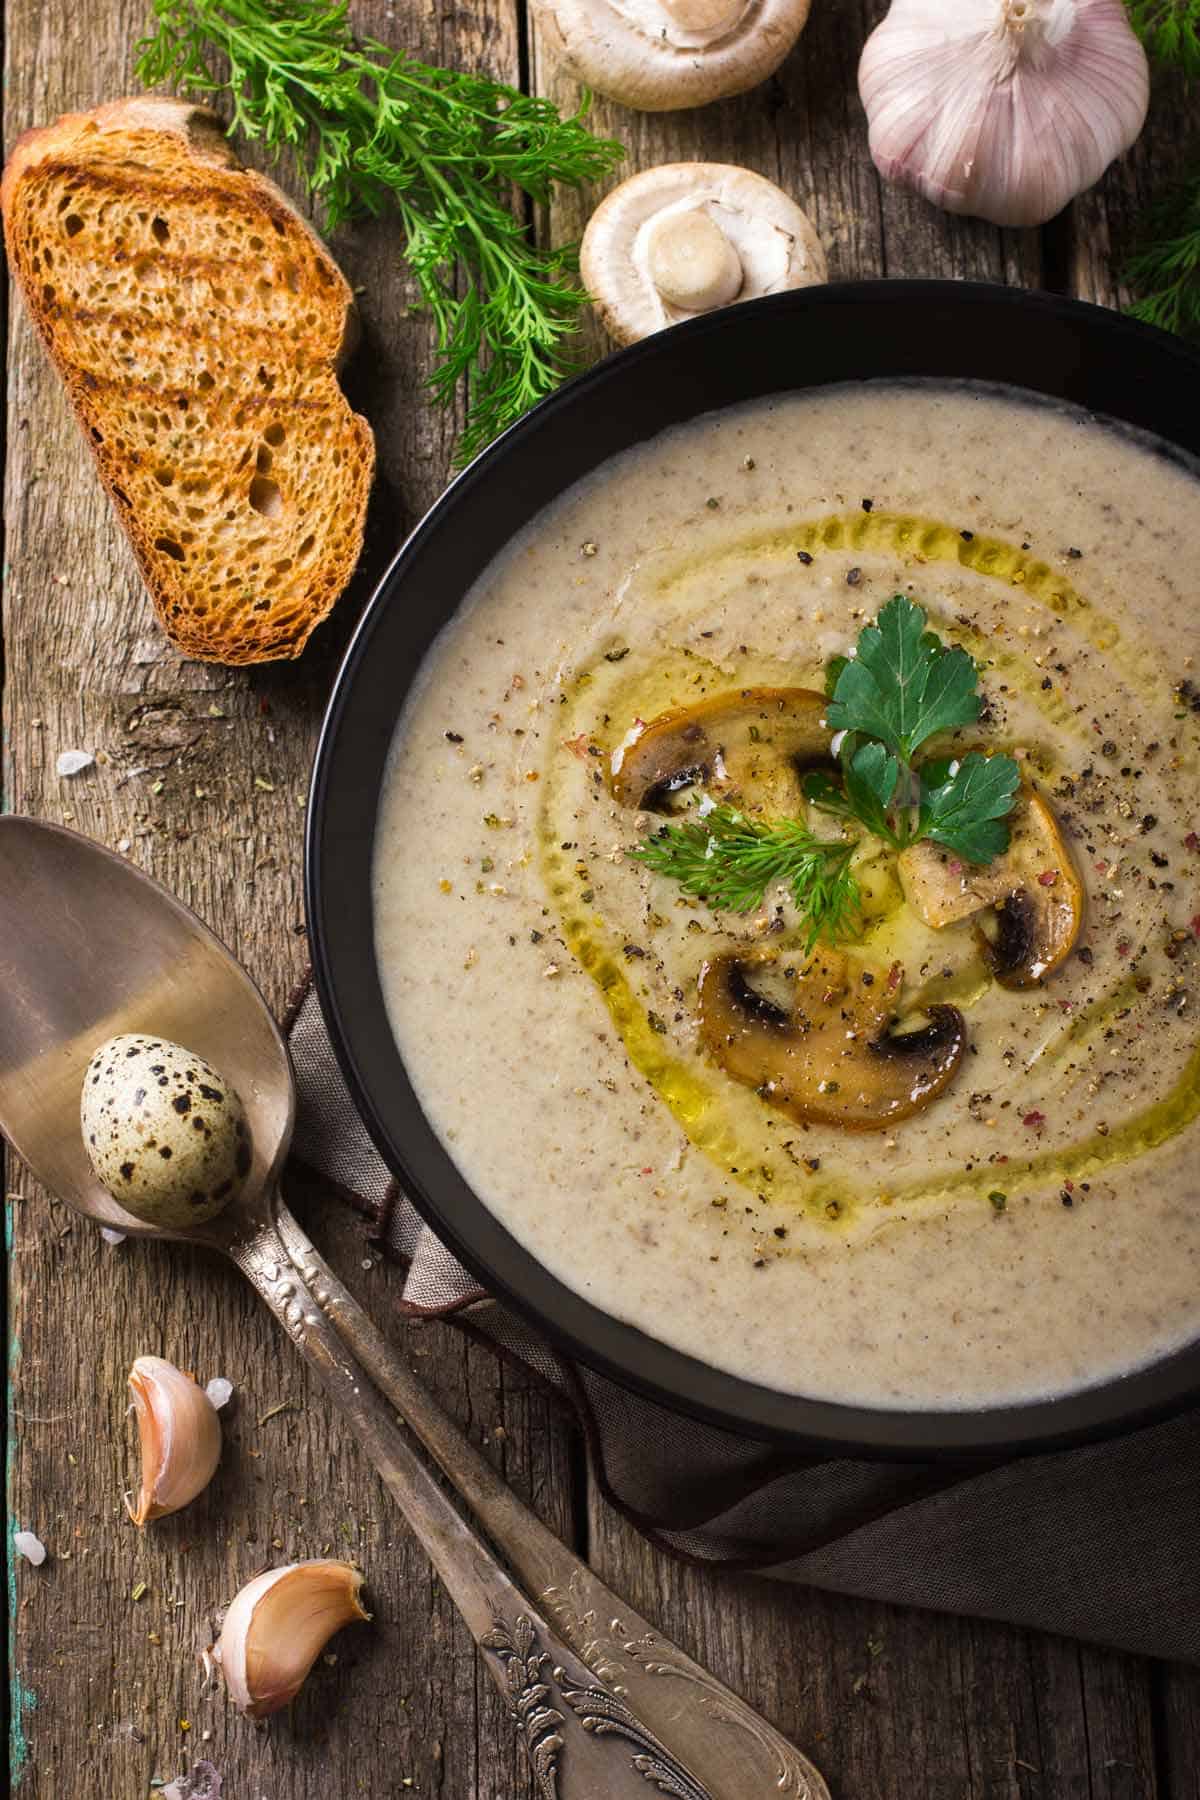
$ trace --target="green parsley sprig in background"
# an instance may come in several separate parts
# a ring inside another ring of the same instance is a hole
[[[1160,61],[1178,66],[1189,79],[1200,75],[1200,0],[1126,0],[1130,21],[1149,54]]]
[[[1122,274],[1138,297],[1128,311],[1145,322],[1182,335],[1200,335],[1200,169],[1189,179],[1162,196],[1149,210],[1139,244]],[[1126,0],[1130,21],[1153,59],[1179,71],[1188,82],[1200,79],[1200,0]]]
[[[1008,847],[1009,829],[1005,822],[1020,783],[1020,769],[1011,757],[970,752],[960,759],[939,759],[915,768],[914,753],[933,735],[977,722],[982,708],[976,665],[963,649],[946,646],[927,626],[923,610],[901,595],[883,607],[876,624],[861,631],[852,658],[838,659],[825,721],[835,733],[844,734],[839,749],[841,785],[820,771],[805,777],[805,797],[821,808],[858,821],[870,832],[899,850],[928,836],[974,864],[987,864]]]
[[[681,887],[715,907],[745,914],[762,904],[768,887],[777,882],[787,884],[797,908],[809,927],[807,946],[810,950],[821,936],[833,941],[853,934],[858,922],[860,893],[849,864],[856,846],[851,840],[820,840],[801,823],[787,819],[770,825],[749,818],[723,804],[677,824],[665,825],[630,853],[645,866],[677,881]]]
[[[197,93],[227,97],[234,128],[269,149],[297,151],[310,190],[322,201],[330,229],[350,218],[396,209],[405,237],[405,254],[436,329],[438,363],[430,385],[440,403],[452,401],[460,377],[467,376],[469,410],[457,457],[463,462],[575,369],[567,345],[587,296],[574,280],[575,246],[541,249],[511,206],[513,190],[543,204],[556,188],[602,178],[624,154],[620,144],[595,138],[584,125],[584,110],[564,119],[552,103],[473,73],[430,66],[351,33],[345,0],[153,0],[157,29],[138,46],[137,77],[148,86],[166,83]]]

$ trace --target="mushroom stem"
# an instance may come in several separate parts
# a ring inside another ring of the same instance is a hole
[[[743,266],[734,246],[712,217],[702,210],[690,208],[685,211],[665,214],[652,224],[647,243],[647,270],[657,290],[670,304],[681,309],[698,312],[723,307],[736,299],[744,280]]]
[[[707,34],[732,25],[743,10],[742,0],[658,0],[662,10],[677,24],[690,33]]]

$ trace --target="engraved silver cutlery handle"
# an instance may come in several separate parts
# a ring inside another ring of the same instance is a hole
[[[323,1381],[330,1396],[395,1499],[473,1635],[490,1674],[501,1691],[533,1769],[539,1800],[646,1800],[651,1791],[680,1800],[719,1800],[678,1756],[653,1734],[616,1689],[604,1685],[512,1581],[396,1426],[381,1394],[349,1352],[272,1223],[262,1223],[229,1246],[229,1253]]]
[[[596,1681],[603,1682],[662,1742],[702,1775],[713,1800],[754,1800],[776,1794],[791,1800],[830,1800],[826,1784],[814,1765],[759,1714],[624,1603],[526,1507],[426,1389],[311,1244],[293,1216],[280,1203],[277,1226],[293,1262],[337,1332],[463,1498],[528,1593]]]

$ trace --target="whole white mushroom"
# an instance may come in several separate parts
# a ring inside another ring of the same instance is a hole
[[[631,177],[606,197],[587,224],[580,255],[582,279],[609,334],[620,344],[632,343],[667,325],[739,301],[826,281],[825,252],[807,215],[778,187],[761,175],[732,165],[695,162],[662,165]]]
[[[639,111],[670,111],[697,106],[751,89],[772,75],[793,47],[807,21],[811,0],[532,0],[542,31],[567,72],[593,91]]]

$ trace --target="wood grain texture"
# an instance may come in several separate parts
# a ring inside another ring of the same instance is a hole
[[[15,1567],[16,1651],[25,1756],[22,1793],[68,1797],[97,1790],[130,1800],[209,1755],[234,1800],[291,1800],[409,1792],[524,1800],[533,1790],[501,1703],[478,1667],[472,1643],[387,1498],[277,1330],[232,1270],[156,1246],[109,1247],[12,1167],[13,1449],[9,1509],[50,1548],[44,1568]],[[412,319],[395,230],[384,223],[344,234],[336,249],[364,300],[367,342],[354,373],[379,438],[381,472],[365,573],[300,665],[236,673],[184,663],[165,646],[55,379],[18,306],[10,336],[4,801],[9,808],[65,821],[127,853],[190,902],[244,960],[280,1008],[304,967],[301,836],[309,759],[338,652],[378,565],[444,484],[455,426],[425,404],[429,332]],[[198,1656],[235,1589],[260,1567],[326,1551],[354,1556],[366,1570],[375,1623],[344,1633],[289,1715],[259,1729],[233,1716],[221,1692],[204,1692]],[[202,1376],[225,1373],[237,1386],[220,1476],[200,1502],[140,1535],[122,1517],[135,1463],[122,1383],[138,1352],[161,1353]],[[132,45],[147,20],[142,0],[13,0],[7,24],[6,134],[130,89]],[[571,1531],[568,1428],[545,1400],[452,1330],[428,1325],[403,1332],[415,1363],[555,1528]],[[516,75],[515,13],[479,6],[451,28],[438,7],[356,6],[360,26],[424,51]],[[379,1317],[386,1317],[400,1286],[339,1207],[325,1204],[307,1216],[312,1235]],[[55,778],[55,758],[64,747],[94,750],[98,767],[71,782]]]
[[[397,1517],[293,1354],[229,1269],[156,1246],[107,1247],[10,1165],[14,1443],[8,1487],[11,1514],[44,1537],[52,1556],[41,1570],[16,1566],[14,1654],[25,1795],[137,1799],[202,1755],[223,1770],[228,1800],[334,1800],[414,1792],[452,1800],[530,1800],[531,1785],[468,1639]],[[366,341],[347,384],[379,435],[380,475],[362,576],[299,666],[234,674],[180,662],[164,645],[57,386],[18,308],[9,335],[4,804],[68,822],[126,852],[198,907],[281,1006],[303,964],[300,839],[309,755],[340,647],[382,561],[445,483],[456,422],[428,408],[429,330],[413,318],[395,230],[386,221],[341,232],[334,247],[362,299]],[[684,1566],[658,1555],[579,1478],[563,1415],[486,1351],[433,1325],[398,1327],[412,1361],[553,1527],[568,1536],[582,1519],[604,1577],[811,1751],[825,1768],[837,1799],[1200,1800],[1200,1676],[979,1622],[939,1618]],[[1111,301],[1110,250],[1135,218],[1158,155],[1182,157],[1174,122],[1052,232],[1011,234],[947,217],[880,185],[868,156],[852,77],[860,45],[883,0],[816,0],[811,27],[778,77],[755,95],[693,113],[645,119],[597,102],[594,122],[630,144],[629,169],[681,156],[741,161],[781,182],[809,209],[828,247],[834,277],[933,274],[1065,286]],[[261,1729],[233,1717],[221,1693],[204,1692],[196,1655],[238,1584],[264,1564],[328,1550],[356,1556],[367,1570],[375,1622],[343,1633],[291,1712]],[[236,1382],[222,1471],[202,1501],[138,1537],[124,1520],[120,1494],[134,1476],[122,1381],[143,1350]],[[143,0],[7,0],[6,134],[126,90]],[[516,78],[524,51],[537,89],[570,98],[514,0],[445,9],[431,0],[353,0],[354,22],[390,42]],[[379,1318],[386,1318],[400,1284],[340,1210],[311,1199],[300,1209],[321,1247]],[[556,239],[577,235],[592,199],[567,197],[548,223]],[[90,748],[104,760],[73,782],[54,776],[63,748]]]

